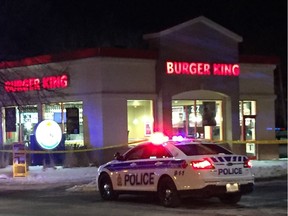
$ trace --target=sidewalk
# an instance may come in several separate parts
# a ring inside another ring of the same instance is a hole
[[[79,167],[71,168],[55,167],[57,169],[49,168],[44,171],[42,166],[30,166],[29,171],[27,177],[17,177],[13,178],[12,166],[8,166],[5,168],[0,169],[0,189],[3,190],[15,190],[38,189],[42,189],[53,188],[57,187],[64,186],[70,187],[70,191],[76,190],[87,191],[91,191],[96,190],[95,180],[97,169],[97,167]],[[252,161],[253,166],[252,170],[255,176],[256,181],[282,177],[287,176],[287,158],[282,160]]]

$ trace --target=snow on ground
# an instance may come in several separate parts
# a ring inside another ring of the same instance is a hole
[[[96,183],[95,178],[97,170],[97,167],[86,167],[64,168],[60,166],[56,167],[56,169],[52,168],[48,168],[44,171],[42,166],[30,166],[27,177],[13,177],[13,166],[8,166],[5,168],[0,169],[0,190],[14,190],[39,189],[44,189],[63,186],[67,186],[67,191],[96,191]],[[256,180],[285,176],[287,175],[287,159],[282,160],[267,160],[263,161],[253,160],[252,163],[253,166],[252,170],[255,176]]]
[[[254,174],[256,180],[259,179],[257,180],[268,178],[273,178],[277,177],[286,176],[287,174],[287,163],[288,161],[286,157],[285,159],[279,160],[261,160],[263,161],[253,160],[252,163],[252,170]]]
[[[87,186],[89,188],[89,183],[91,186],[95,185],[95,181],[97,169],[96,167],[85,167],[65,168],[58,166],[54,168],[46,168],[44,171],[43,166],[30,166],[26,177],[13,177],[13,166],[8,166],[5,168],[0,169],[0,190],[11,189],[19,190],[32,189],[43,189],[55,187],[65,186],[82,185],[86,186],[83,190],[87,190]]]

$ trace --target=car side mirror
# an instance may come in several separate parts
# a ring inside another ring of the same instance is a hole
[[[123,155],[122,155],[118,152],[117,151],[114,155],[114,159],[116,160],[123,161],[124,159]]]

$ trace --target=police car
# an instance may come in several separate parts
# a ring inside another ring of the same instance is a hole
[[[130,149],[124,155],[116,154],[115,160],[100,166],[98,169],[96,182],[101,196],[104,200],[116,200],[120,194],[130,193],[149,192],[156,193],[162,205],[169,207],[175,207],[181,204],[181,198],[187,196],[208,198],[213,197],[218,197],[223,203],[234,204],[240,201],[242,195],[253,191],[254,183],[254,177],[251,171],[251,163],[247,157],[243,155],[237,155],[219,145],[199,140],[187,140],[185,141],[173,141],[147,142],[136,146]]]

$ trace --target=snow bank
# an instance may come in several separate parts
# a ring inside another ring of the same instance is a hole
[[[265,161],[258,160],[260,161],[256,160],[252,161],[252,171],[254,174],[256,180],[258,179],[273,178],[277,177],[286,176],[287,174],[287,159],[283,160],[263,160]]]
[[[97,167],[86,167],[64,168],[60,166],[55,168],[50,168],[43,170],[43,166],[30,166],[27,177],[17,177],[13,178],[13,171],[12,166],[8,166],[5,168],[0,169],[0,190],[17,190],[38,189],[42,189],[63,186],[69,187],[66,191],[96,191],[96,178]],[[252,160],[252,171],[254,174],[256,180],[276,177],[287,176],[287,159],[285,160],[272,160],[262,161]]]

